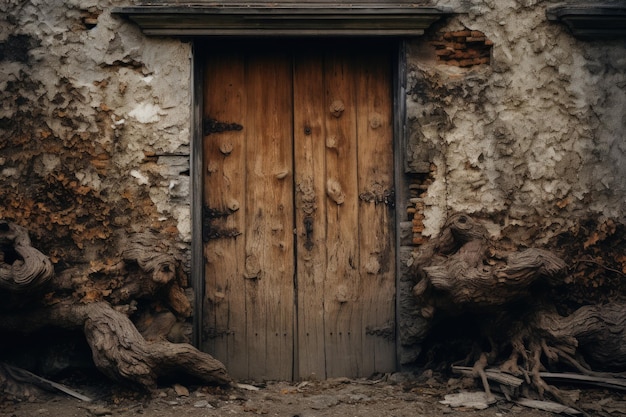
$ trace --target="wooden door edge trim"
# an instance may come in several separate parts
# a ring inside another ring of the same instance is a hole
[[[406,40],[400,40],[396,46],[396,55],[393,61],[392,87],[393,91],[393,118],[394,122],[393,131],[394,188],[395,206],[395,256],[395,332],[396,360],[395,365],[396,371],[400,370],[401,362],[400,358],[401,350],[401,344],[398,320],[399,314],[401,310],[399,293],[401,274],[403,268],[401,258],[401,224],[402,220],[399,209],[407,199],[404,191],[406,179],[404,173],[406,141],[406,92],[407,44]]]
[[[202,123],[204,86],[202,74],[203,65],[195,47],[191,56],[191,103],[190,128],[192,133],[190,151],[190,174],[191,188],[190,192],[191,202],[191,222],[192,226],[191,235],[191,285],[194,291],[194,298],[192,328],[192,344],[200,350],[202,339],[203,311],[205,278],[204,269],[204,251],[202,234],[203,193],[203,146]]]

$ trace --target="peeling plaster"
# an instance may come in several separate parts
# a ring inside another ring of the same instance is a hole
[[[174,177],[160,180],[146,169],[146,155],[189,150],[190,138],[190,44],[179,40],[147,38],[134,25],[110,14],[112,7],[122,5],[119,1],[98,0],[58,2],[10,1],[0,3],[0,44],[15,35],[19,54],[0,60],[0,134],[10,139],[0,144],[4,157],[8,156],[2,166],[3,179],[21,182],[19,187],[5,188],[0,216],[28,225],[44,250],[53,255],[78,259],[115,250],[115,243],[101,238],[111,236],[112,228],[145,229],[158,224],[163,231],[185,241],[189,241],[189,218],[179,214],[189,209],[188,192],[189,166],[182,170],[177,165]],[[72,204],[82,205],[81,211],[68,212],[67,218],[52,214]],[[86,26],[82,19],[86,14],[98,16],[95,26]],[[89,227],[78,230],[71,216],[87,216],[79,220]],[[66,195],[56,196],[53,185],[66,187]],[[164,172],[168,172],[168,158],[161,160]],[[172,191],[168,188],[172,180],[178,184]],[[87,242],[93,250],[81,252]],[[149,189],[162,190],[153,194]]]
[[[576,219],[590,215],[611,215],[621,221],[626,220],[626,208],[623,204],[626,188],[623,180],[626,169],[624,146],[626,89],[614,87],[626,84],[624,66],[625,44],[618,41],[583,42],[575,39],[562,27],[549,23],[545,18],[546,1],[536,1],[531,5],[497,1],[472,5],[469,14],[456,16],[434,30],[455,31],[465,28],[479,30],[494,42],[492,66],[452,70],[424,57],[425,40],[414,40],[408,56],[409,68],[407,114],[412,127],[410,138],[421,138],[419,144],[409,141],[409,149],[431,149],[428,153],[416,156],[435,161],[438,152],[447,169],[439,169],[428,194],[424,235],[437,234],[442,212],[462,211],[509,216],[525,224],[558,222],[565,228]],[[443,109],[438,118],[446,123],[434,124],[423,116],[432,113],[434,109]],[[572,196],[566,211],[555,208],[555,204]],[[446,199],[433,197],[443,193]]]
[[[129,117],[135,118],[138,122],[146,124],[150,123],[154,123],[160,120],[160,115],[161,111],[160,107],[150,103],[141,103],[130,111],[128,114]]]
[[[179,39],[145,37],[135,25],[109,13],[113,7],[129,5],[121,0],[20,1],[0,1],[0,43],[12,42],[16,52],[0,61],[0,178],[4,183],[0,216],[28,226],[40,247],[54,258],[90,262],[116,250],[115,237],[131,231],[157,230],[179,241],[188,256],[191,238],[189,156],[190,142],[191,44]],[[573,38],[563,26],[546,21],[545,12],[549,0],[433,0],[431,5],[448,7],[461,13],[436,25],[431,32],[476,29],[494,43],[489,65],[462,68],[438,64],[429,43],[431,34],[409,41],[406,88],[407,140],[405,174],[428,177],[429,185],[419,199],[423,204],[423,237],[437,235],[449,214],[461,210],[485,218],[491,236],[519,238],[523,244],[541,244],[577,225],[578,219],[595,218],[626,222],[626,46],[622,40],[582,41]],[[96,26],[86,26],[81,18],[86,12],[98,15]],[[401,338],[415,338],[406,322],[400,322]],[[405,260],[413,247],[400,247],[399,254]],[[401,276],[401,291],[411,288]]]

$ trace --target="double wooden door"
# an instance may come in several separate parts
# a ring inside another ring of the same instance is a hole
[[[363,376],[395,370],[395,251],[394,246],[391,51],[385,45],[295,42],[291,44],[242,44],[208,50],[205,63],[203,141],[205,296],[203,316],[202,348],[224,362],[231,375],[241,379],[296,379]]]

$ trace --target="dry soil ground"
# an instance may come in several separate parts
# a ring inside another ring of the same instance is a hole
[[[469,407],[452,407],[439,403],[447,394],[459,392],[464,389],[475,390],[470,381],[429,374],[420,378],[409,378],[404,374],[392,374],[379,379],[352,380],[343,378],[324,381],[280,382],[226,389],[202,386],[164,385],[150,395],[138,393],[112,384],[105,380],[92,377],[82,379],[74,377],[62,381],[77,391],[93,398],[93,402],[83,402],[62,394],[38,394],[25,401],[17,401],[5,396],[0,403],[0,416],[21,417],[81,417],[104,416],[127,417],[133,416],[176,417],[250,416],[258,415],[292,417],[333,416],[349,417],[353,416],[372,417],[391,416],[400,417],[433,416],[470,417],[546,417],[554,414],[520,406],[505,400],[500,400],[486,409],[476,410]],[[623,407],[625,397],[619,393],[595,390],[584,390],[578,402],[592,408],[591,415],[606,416],[619,416],[626,412]]]

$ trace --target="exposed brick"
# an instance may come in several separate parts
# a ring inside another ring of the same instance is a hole
[[[471,36],[471,31],[469,30],[463,30],[461,31],[457,31],[451,32],[451,36],[456,37],[467,37]]]
[[[414,213],[412,223],[413,221],[413,225],[421,224],[422,220],[424,220],[425,217],[424,214],[418,211],[419,212]]]
[[[464,30],[439,33],[440,39],[430,43],[435,47],[435,52],[439,62],[452,66],[469,67],[474,65],[489,64],[491,55],[491,49],[493,42],[486,38],[485,34],[478,30]]]
[[[412,232],[415,233],[419,233],[423,232],[425,228],[424,225],[419,225],[421,226],[413,226],[412,228]]]
[[[480,56],[481,54],[479,51],[475,50],[467,50],[462,53],[462,58],[465,59],[476,58]]]

